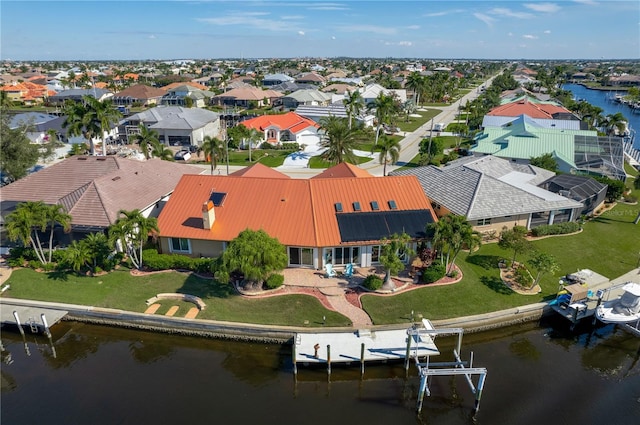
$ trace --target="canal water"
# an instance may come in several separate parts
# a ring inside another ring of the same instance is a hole
[[[296,380],[293,375],[290,346],[236,342],[151,333],[70,322],[59,323],[54,327],[52,339],[28,334],[24,338],[14,329],[3,329],[1,417],[3,425],[26,424],[187,424],[194,423],[286,425],[369,424],[595,424],[637,425],[640,421],[640,339],[612,326],[581,325],[574,331],[569,330],[568,321],[558,316],[545,321],[463,336],[462,357],[467,360],[473,350],[475,367],[487,367],[488,373],[478,415],[472,417],[474,398],[463,377],[433,377],[430,382],[431,396],[425,398],[422,413],[416,412],[419,379],[413,365],[406,376],[402,363],[367,365],[362,380],[358,365],[333,367],[330,378],[324,369],[300,367]],[[430,361],[449,361],[456,339],[439,337],[436,341],[442,355]]]
[[[617,102],[613,101],[612,98],[617,93],[624,95],[625,91],[620,92],[589,89],[582,85],[576,84],[564,84],[561,88],[572,92],[575,99],[582,99],[595,106],[602,108],[605,116],[610,114],[614,114],[620,112],[627,120],[631,129],[635,131],[634,148],[640,149],[640,118],[640,114],[638,110],[634,111],[630,106]]]

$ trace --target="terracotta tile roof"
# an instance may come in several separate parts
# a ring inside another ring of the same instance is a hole
[[[229,175],[236,176],[254,177],[261,178],[290,178],[289,176],[278,171],[270,167],[268,167],[260,163],[256,163],[254,164],[232,173]]]
[[[161,89],[166,91],[167,92],[180,86],[186,85],[202,90],[209,90],[209,87],[205,86],[201,84],[190,81],[185,81],[187,82],[175,82],[162,87],[161,88]]]
[[[333,167],[327,169],[312,178],[313,179],[325,178],[348,177],[373,177],[370,173],[365,170],[358,167],[352,164],[344,162],[337,165]]]
[[[167,91],[163,89],[157,88],[142,84],[136,84],[125,89],[119,92],[114,94],[114,98],[124,98],[129,97],[135,99],[142,99],[144,100],[156,98],[160,98],[165,95]]]
[[[319,124],[312,120],[297,114],[294,112],[290,112],[280,115],[264,115],[244,121],[241,124],[251,129],[251,128],[262,131],[269,127],[276,127],[282,130],[288,130],[295,134],[310,127],[320,128]]]
[[[336,215],[335,203],[341,203],[345,214],[356,212],[352,203],[360,202],[361,213],[373,212],[372,201],[377,201],[378,212],[392,211],[389,201],[394,200],[398,211],[426,210],[435,218],[431,205],[415,176],[322,178],[318,179],[260,178],[232,175],[226,176],[184,175],[158,218],[161,237],[176,237],[205,240],[230,241],[246,228],[255,230],[262,229],[285,245],[308,247],[336,246],[342,243]],[[222,206],[214,206],[215,218],[214,224],[210,230],[203,228],[202,205],[209,199],[212,192],[226,193]]]
[[[245,87],[235,88],[215,96],[215,98],[233,98],[237,100],[244,100],[249,101],[253,100],[257,101],[261,101],[266,98],[278,98],[283,96],[283,94],[274,90],[264,90],[251,86],[247,86]]]
[[[511,116],[516,117],[522,115],[526,115],[532,118],[539,118],[552,119],[554,114],[559,113],[565,113],[570,114],[572,112],[561,106],[550,103],[539,103],[533,102],[529,99],[525,98],[517,101],[498,106],[492,109],[487,115],[500,116]]]
[[[2,202],[42,201],[47,204],[61,204],[73,217],[72,224],[76,226],[106,227],[116,221],[119,210],[145,209],[172,192],[180,177],[186,173],[196,173],[201,170],[197,167],[155,159],[147,161],[139,161],[110,156],[106,157],[74,156],[21,179],[2,188]]]
[[[46,85],[36,84],[28,81],[4,85],[0,87],[0,91],[3,91],[9,93],[20,93],[20,98],[25,99],[42,99],[47,96],[48,92]]]

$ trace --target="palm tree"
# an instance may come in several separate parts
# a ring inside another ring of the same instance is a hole
[[[162,160],[173,161],[173,152],[163,143],[158,140],[151,142],[151,156],[159,158]]]
[[[65,232],[70,232],[71,226],[72,216],[66,212],[64,208],[60,205],[48,205],[43,211],[49,230],[48,262],[51,263],[52,259],[54,231],[56,224],[60,224]]]
[[[346,96],[343,100],[348,116],[349,122],[349,128],[352,129],[352,117],[359,115],[364,107],[364,100],[359,90],[355,89],[353,91],[347,92]]]
[[[223,141],[217,138],[209,136],[205,136],[202,144],[197,151],[199,156],[201,152],[205,154],[205,159],[209,161],[211,165],[211,173],[212,175],[219,161],[225,157],[226,151],[225,146]]]
[[[614,113],[616,114],[608,114],[606,117],[606,129],[607,135],[618,135],[623,136],[625,131],[627,128],[627,121],[623,114],[619,112]]]
[[[468,222],[466,217],[452,214],[447,214],[441,218],[437,223],[430,223],[427,227],[428,233],[433,233],[433,244],[437,247],[436,250],[440,252],[441,258],[445,258],[445,266],[447,269],[447,274],[450,274],[452,270],[459,252],[465,247],[471,251],[480,246],[481,240],[479,235]],[[446,251],[446,257],[442,256]]]
[[[379,160],[380,164],[383,164],[383,176],[387,175],[386,173],[387,163],[395,164],[398,161],[401,147],[398,139],[390,137],[383,135],[380,140],[378,147],[380,154]]]
[[[264,136],[261,132],[254,128],[250,128],[252,129],[248,129],[247,136],[248,145],[249,153],[249,161],[251,164],[252,160],[251,154],[252,144],[255,142],[262,140]]]
[[[104,233],[97,232],[89,234],[86,238],[81,241],[81,245],[88,251],[88,256],[93,266],[92,268],[94,272],[99,265],[103,265],[105,260],[109,255],[111,251],[109,247],[108,239]]]
[[[142,151],[146,159],[150,159],[150,151],[154,145],[159,143],[159,136],[157,131],[146,127],[143,123],[139,123],[139,133],[135,134],[131,136],[131,140],[135,143],[139,144]]]
[[[134,267],[141,269],[143,264],[142,251],[144,246],[148,239],[150,234],[155,236],[159,231],[156,217],[144,217],[138,209],[130,211],[120,210],[118,214],[120,216],[113,225],[109,227],[109,240],[116,248],[121,247],[129,257]]]
[[[90,261],[91,255],[90,251],[87,245],[83,243],[74,240],[67,248],[65,251],[65,261],[71,268],[71,269],[77,273]]]
[[[418,72],[412,72],[407,78],[406,87],[413,91],[415,103],[416,107],[419,105],[420,97],[421,92],[424,91],[426,79]]]
[[[344,162],[356,163],[356,157],[353,152],[357,139],[357,132],[349,128],[347,119],[333,116],[329,116],[321,119],[320,123],[322,132],[324,132],[323,139],[320,143],[320,147],[326,148],[326,150],[322,155],[324,159],[332,164],[336,164]]]
[[[85,103],[68,100],[64,102],[63,111],[66,118],[62,124],[62,128],[68,129],[68,134],[72,136],[83,136],[88,142],[90,154],[94,156],[95,150],[93,139],[98,133],[99,129],[85,123],[85,116],[88,116],[88,110]]]
[[[24,247],[30,246],[34,249],[39,261],[44,264],[45,259],[41,252],[37,247],[41,245],[38,234],[38,229],[43,227],[45,222],[39,210],[43,209],[46,205],[41,201],[36,202],[27,202],[18,204],[16,208],[13,212],[6,216],[5,223],[8,239],[14,241],[20,241]]]
[[[112,124],[115,124],[123,116],[114,106],[111,100],[100,101],[92,96],[84,96],[83,98],[88,107],[89,117],[84,120],[90,122],[92,126],[98,126],[100,137],[102,141],[102,154],[106,157],[106,142],[104,134],[110,132]]]
[[[374,110],[377,122],[375,144],[377,144],[379,139],[380,129],[384,122],[387,121],[396,110],[396,105],[395,100],[393,96],[385,95],[382,91],[380,93],[369,107],[370,110]]]

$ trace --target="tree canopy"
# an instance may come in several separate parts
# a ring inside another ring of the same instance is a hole
[[[287,267],[288,259],[285,246],[280,243],[277,239],[270,236],[263,230],[257,230],[245,229],[234,239],[230,243],[222,255],[221,268],[218,272],[218,278],[224,281],[228,280],[231,273],[238,272],[244,274],[245,285],[257,288],[262,288],[263,283],[270,275]]]
[[[557,172],[558,168],[557,162],[551,153],[547,153],[540,156],[530,158],[530,164],[553,172]]]

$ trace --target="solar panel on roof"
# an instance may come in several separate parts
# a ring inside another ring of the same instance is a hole
[[[405,232],[411,237],[417,239],[421,239],[426,237],[425,226],[434,221],[430,210],[412,210],[408,211],[393,211],[367,212],[343,214],[336,214],[340,237],[342,242],[374,241],[397,234],[401,234]]]
[[[209,199],[213,202],[214,206],[222,206],[226,197],[227,193],[221,192],[212,192]]]

